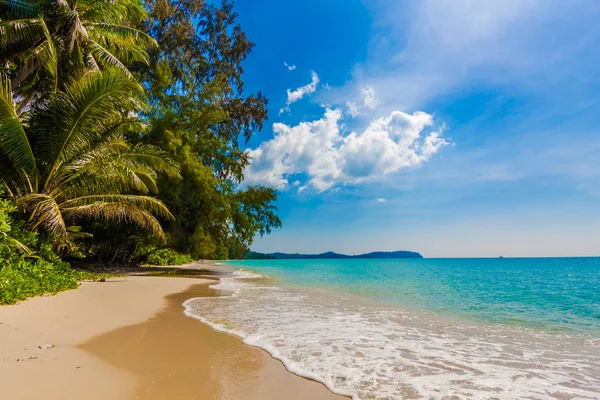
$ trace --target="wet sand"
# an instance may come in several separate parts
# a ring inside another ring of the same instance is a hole
[[[136,374],[137,380],[134,398],[155,400],[180,399],[199,399],[297,400],[304,399],[324,400],[345,398],[331,393],[322,384],[304,379],[288,372],[282,364],[260,349],[244,345],[239,338],[218,332],[196,320],[184,315],[183,302],[194,297],[220,295],[217,291],[208,288],[209,284],[193,285],[185,292],[172,294],[166,297],[167,305],[158,315],[140,324],[125,327],[99,336],[79,347],[117,367]]]
[[[55,296],[33,298],[16,306],[0,306],[0,397],[13,400],[62,400],[197,399],[248,400],[291,399],[344,399],[331,393],[321,384],[301,378],[288,372],[283,365],[262,350],[244,345],[239,338],[215,331],[198,321],[184,315],[181,303],[192,297],[217,294],[207,286],[214,281],[194,278],[130,277],[101,283],[85,282],[79,289],[60,293]],[[44,344],[51,344],[53,348],[39,349]]]

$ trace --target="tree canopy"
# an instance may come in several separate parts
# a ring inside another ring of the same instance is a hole
[[[0,193],[15,204],[14,216],[68,258],[74,255],[87,260],[142,262],[151,256],[160,261],[158,254],[184,260],[161,248],[166,246],[197,258],[242,258],[256,235],[264,235],[282,224],[276,214],[276,190],[262,186],[243,187],[243,171],[250,161],[243,147],[255,131],[261,130],[267,117],[267,99],[260,93],[245,93],[243,82],[243,63],[254,47],[238,24],[232,1],[223,1],[218,7],[201,1],[142,0],[0,0]],[[0,246],[20,243],[3,230]]]
[[[243,170],[250,160],[240,146],[240,140],[246,143],[255,131],[261,129],[267,117],[267,100],[261,93],[245,94],[243,87],[243,62],[254,47],[237,23],[232,1],[224,1],[219,8],[200,1],[180,1],[158,0],[148,2],[149,19],[145,22],[145,29],[161,46],[150,50],[150,64],[138,72],[148,91],[152,107],[146,115],[151,128],[140,140],[160,147],[168,152],[181,166],[182,180],[159,179],[159,194],[176,218],[167,225],[171,245],[196,257],[211,258],[241,257],[257,233],[262,235],[281,225],[274,203],[277,197],[274,188],[256,186],[239,190],[238,185],[243,180]]]

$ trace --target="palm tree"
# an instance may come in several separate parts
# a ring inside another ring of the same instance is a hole
[[[142,31],[135,28],[147,16],[140,0],[0,0],[0,67],[10,74],[12,86],[24,104],[28,104],[34,96],[42,97],[40,93],[64,88],[73,79],[78,79],[87,71],[98,71],[109,66],[120,69],[126,76],[133,77],[127,66],[137,62],[147,62],[148,58],[146,50],[149,46],[156,45],[155,40]]]
[[[100,72],[89,73],[80,80],[72,82],[62,91],[58,91],[48,100],[21,114],[17,113],[9,78],[0,74],[0,183],[4,183],[11,197],[29,212],[32,229],[44,228],[55,238],[65,238],[71,225],[87,221],[121,221],[134,224],[149,231],[164,240],[164,234],[157,218],[173,218],[161,201],[149,195],[156,192],[157,172],[178,177],[178,165],[157,148],[142,144],[130,145],[123,135],[143,127],[134,113],[146,106],[140,101],[140,89],[137,83],[115,69]]]

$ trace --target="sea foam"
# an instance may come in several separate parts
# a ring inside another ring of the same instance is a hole
[[[580,338],[547,334],[523,329],[472,324],[447,320],[429,314],[388,306],[361,302],[350,296],[323,290],[273,286],[265,283],[262,276],[248,271],[239,270],[212,287],[226,292],[228,296],[190,299],[184,303],[186,315],[197,319],[218,330],[240,336],[246,344],[262,348],[284,364],[288,370],[301,376],[322,382],[333,392],[357,399],[409,399],[413,398],[444,399],[468,398],[477,399],[513,399],[518,398],[541,399],[600,399],[600,348],[596,342]]]

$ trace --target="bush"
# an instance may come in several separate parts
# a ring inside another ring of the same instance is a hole
[[[0,271],[0,304],[12,304],[30,297],[45,294],[55,294],[61,291],[77,288],[78,285],[76,277],[69,265],[63,262],[55,263],[40,259],[22,259],[12,263],[5,264]]]
[[[29,231],[25,222],[18,213],[17,207],[10,201],[1,197],[3,193],[0,187],[0,304],[12,304],[30,297],[46,294],[55,294],[61,291],[78,288],[78,280],[89,279],[94,280],[110,276],[83,272],[75,271],[54,252],[50,243],[45,242],[37,233]]]
[[[146,264],[153,265],[160,265],[164,266],[169,265],[179,265],[187,263],[194,261],[189,255],[182,254],[172,249],[166,248],[154,251],[148,255],[146,260]]]

